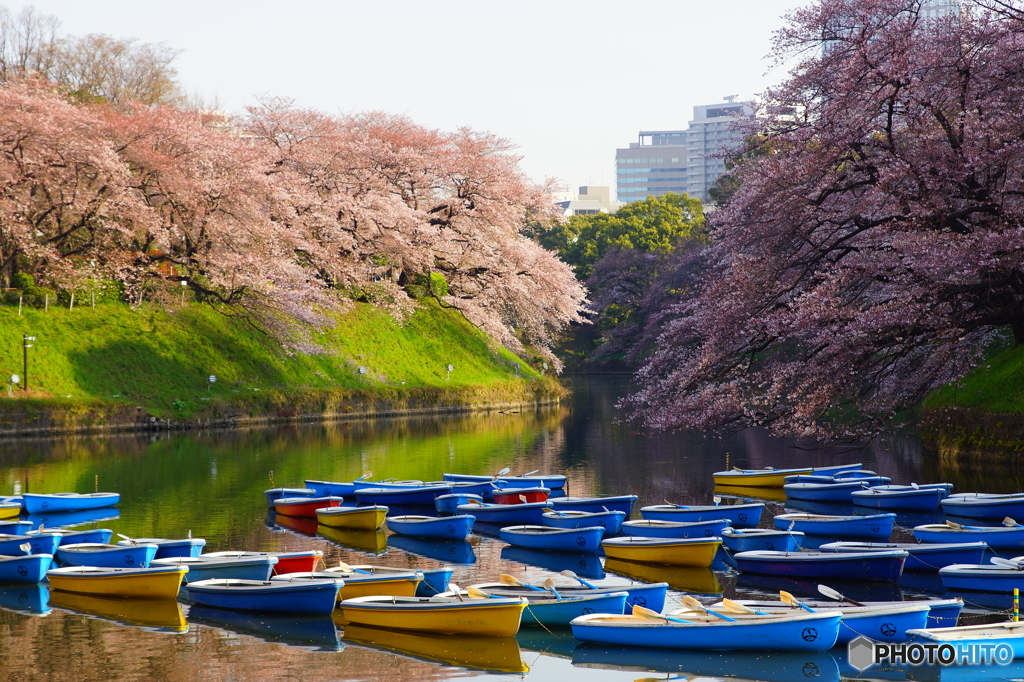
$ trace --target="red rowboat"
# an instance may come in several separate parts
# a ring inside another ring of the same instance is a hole
[[[273,502],[275,510],[279,514],[296,517],[316,517],[316,509],[340,506],[344,498],[335,496],[328,496],[324,497],[301,497],[279,498]]]
[[[547,500],[550,493],[550,489],[545,487],[534,487],[530,488],[513,488],[495,489],[492,494],[496,504],[515,504],[535,502],[543,502]]]

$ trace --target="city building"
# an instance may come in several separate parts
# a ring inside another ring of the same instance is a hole
[[[601,213],[615,213],[623,202],[612,200],[610,186],[581,186],[575,195],[569,192],[564,192],[562,196],[557,197],[556,204],[563,209],[563,216],[568,217],[574,215],[595,215]]]
[[[733,129],[732,125],[738,117],[753,115],[753,101],[737,102],[733,95],[719,103],[696,106],[693,110],[693,119],[686,130],[639,131],[638,141],[616,151],[616,187],[618,200],[625,203],[671,192],[679,194],[686,193],[703,201],[708,201],[708,190],[726,170],[724,155],[742,140],[742,132]]]

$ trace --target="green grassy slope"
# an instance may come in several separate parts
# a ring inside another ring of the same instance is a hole
[[[932,393],[926,400],[924,405],[926,409],[937,409],[947,407],[964,407],[986,412],[1002,414],[1009,413],[1024,413],[1024,345],[1002,351],[992,356],[974,370],[959,380],[951,383]]]
[[[46,400],[58,399],[120,401],[143,407],[158,416],[187,417],[200,412],[208,402],[235,401],[262,391],[284,392],[356,389],[399,394],[422,388],[498,387],[531,381],[539,375],[505,348],[498,348],[459,314],[425,301],[424,307],[403,324],[377,309],[361,303],[339,317],[337,326],[317,339],[328,352],[323,355],[289,354],[258,331],[239,320],[225,317],[198,304],[171,313],[149,306],[133,309],[118,303],[68,309],[51,307],[49,311],[0,307],[0,377],[5,385],[11,374],[23,374],[22,334],[37,337],[29,351],[29,392],[19,395]],[[207,382],[210,375],[218,377],[212,385]]]

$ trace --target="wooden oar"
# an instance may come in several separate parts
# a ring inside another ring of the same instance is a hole
[[[562,600],[561,596],[556,589],[553,579],[549,577],[544,581],[543,586],[555,596],[556,600]]]
[[[1005,517],[1002,522],[1002,525],[1009,527],[1016,527],[1020,525],[1013,519],[1009,517]]]
[[[817,588],[820,593],[832,599],[840,601],[840,602],[845,601],[855,606],[864,606],[864,604],[851,599],[847,597],[835,590],[827,586],[819,584]]]
[[[692,624],[694,622],[662,615],[655,611],[635,604],[632,608],[632,615],[638,617],[688,624]]]
[[[564,517],[569,517],[570,515],[564,513],[559,511],[552,508],[543,508],[542,511],[548,513],[553,513],[559,516]]]
[[[723,598],[722,603],[723,607],[727,610],[734,613],[760,615],[770,615],[769,613],[758,610],[755,610],[727,598]]]
[[[370,478],[373,474],[372,475],[372,471],[365,471],[359,478],[355,478],[353,482],[360,481]]]
[[[680,508],[684,506],[679,504],[669,502],[668,500],[663,498],[664,503],[669,506],[675,507],[676,508]]]
[[[1024,563],[1021,563],[999,557],[991,557],[990,559],[991,563],[997,566],[1019,570],[1024,570]]]
[[[712,615],[729,622],[737,622],[736,620],[725,615],[711,610],[694,598],[688,595],[684,595],[682,599],[683,603],[684,604],[692,609],[699,610],[709,615]]]
[[[547,591],[542,588],[524,582],[510,575],[504,574],[499,575],[499,580],[502,584],[511,585],[528,588],[528,589],[536,591]]]
[[[466,587],[468,595],[472,598],[479,599],[485,599],[492,598],[494,596],[478,588],[472,586]]]
[[[712,499],[715,505],[715,506],[719,506],[720,503],[722,499],[719,495],[714,495]]]
[[[355,568],[342,561],[338,561],[338,567],[344,572],[356,573],[372,575],[372,571],[367,571]]]
[[[586,587],[592,589],[600,589],[591,583],[579,577],[576,573],[572,571],[567,569],[560,572],[560,576],[561,575],[568,577],[579,582]]]
[[[817,611],[799,601],[790,593],[786,591],[780,591],[779,594],[782,601],[793,607],[799,607],[811,613],[816,613]]]
[[[945,522],[947,526],[954,529],[961,530],[965,527],[960,524],[956,523],[947,519]]]
[[[134,540],[131,537],[118,533],[116,535],[126,541],[133,545],[136,544]]]

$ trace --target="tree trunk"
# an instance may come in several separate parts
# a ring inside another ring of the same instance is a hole
[[[1024,321],[1011,324],[1011,328],[1013,333],[1015,347],[1024,344]]]

